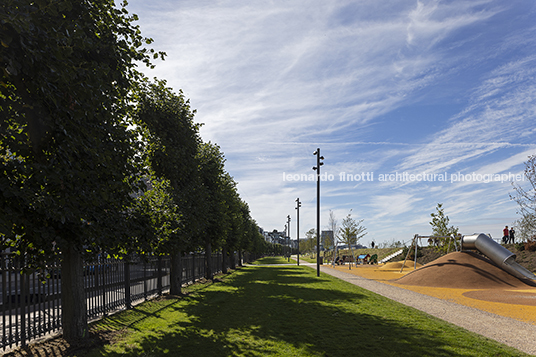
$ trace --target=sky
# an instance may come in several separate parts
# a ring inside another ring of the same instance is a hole
[[[364,245],[409,242],[415,234],[431,235],[430,215],[441,202],[451,224],[463,234],[486,233],[500,239],[505,224],[511,226],[518,217],[512,184],[527,187],[523,177],[524,163],[536,150],[536,4],[533,0],[406,1],[279,0],[267,1],[223,0],[129,0],[128,11],[138,15],[142,34],[155,40],[151,48],[168,53],[165,61],[155,60],[155,70],[140,67],[147,76],[166,80],[177,93],[181,89],[196,111],[196,121],[202,123],[201,138],[219,145],[226,158],[226,169],[238,183],[238,190],[259,226],[268,231],[283,230],[291,215],[290,238],[297,238],[296,198],[302,202],[299,225],[301,238],[316,225],[316,158],[313,154],[319,147],[325,163],[321,168],[321,230],[327,230],[330,210],[340,223],[349,213],[366,227],[368,234],[359,242]]]

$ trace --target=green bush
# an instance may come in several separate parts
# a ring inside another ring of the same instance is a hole
[[[404,260],[405,259],[407,254],[408,254],[408,247],[404,247],[403,249],[403,253],[399,256],[401,257],[400,260]],[[415,258],[415,249],[414,247],[410,247],[412,248],[410,253],[409,254],[408,259],[410,260],[414,260]],[[417,258],[418,258],[423,256],[422,247],[417,246]]]
[[[516,243],[515,245],[515,249],[519,251],[521,251],[525,250],[525,246],[524,243]]]

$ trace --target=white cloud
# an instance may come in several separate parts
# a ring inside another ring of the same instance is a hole
[[[446,37],[451,32],[468,25],[488,19],[497,13],[497,10],[491,8],[485,11],[476,11],[472,10],[483,5],[491,3],[491,1],[473,1],[450,3],[443,3],[439,1],[417,1],[417,5],[408,15],[409,22],[407,26],[407,44],[414,45],[419,42],[424,42],[429,46],[435,44]]]
[[[218,142],[228,159],[226,167],[237,180],[241,195],[250,205],[254,217],[265,229],[282,228],[287,214],[294,214],[294,201],[297,196],[304,202],[302,215],[304,231],[315,225],[315,182],[283,182],[282,173],[313,173],[314,158],[311,153],[320,146],[326,157],[324,172],[392,172],[396,171],[457,172],[496,172],[519,169],[523,156],[534,149],[536,102],[536,55],[533,49],[535,26],[516,10],[529,2],[522,1],[514,6],[498,1],[394,1],[384,4],[377,1],[312,1],[272,2],[184,0],[179,2],[130,0],[130,6],[140,15],[142,32],[156,40],[155,47],[168,53],[168,58],[148,75],[167,79],[172,87],[183,90],[197,111],[196,119],[206,124],[201,131],[204,140]],[[463,216],[465,201],[474,200],[486,207],[485,213],[475,213],[475,220],[483,221],[482,215],[503,214],[512,204],[494,205],[506,197],[504,188],[499,185],[480,186],[448,183],[342,183],[336,181],[322,185],[323,215],[330,208],[341,214],[350,208],[370,223],[369,234],[391,238],[398,233],[411,236],[415,230],[428,230],[428,215],[437,202],[450,200],[454,218]],[[400,107],[410,112],[406,129],[395,113]],[[446,115],[435,110],[437,103],[455,107]]]
[[[403,194],[383,195],[378,195],[374,196],[370,204],[373,208],[376,213],[373,219],[377,220],[387,216],[387,217],[396,216],[414,210],[414,204],[422,200],[414,196],[414,195],[402,193]]]
[[[417,153],[405,159],[399,168],[403,170],[415,170],[436,172],[454,167],[493,153],[500,149],[515,146],[528,146],[534,148],[531,143],[520,142],[520,138],[525,137],[524,133],[533,123],[536,112],[536,72],[533,68],[536,63],[534,56],[521,60],[508,63],[493,71],[474,92],[470,106],[452,119],[449,127],[436,134],[434,138]]]

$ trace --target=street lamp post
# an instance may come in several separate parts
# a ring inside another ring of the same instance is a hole
[[[285,224],[285,228],[284,230],[285,236],[283,238],[283,243],[281,247],[282,249],[283,257],[285,257],[287,253],[286,252],[286,236],[288,235],[287,230],[288,232],[288,226],[289,225]]]
[[[291,219],[290,215],[287,216],[288,224],[288,232],[287,236],[288,242],[287,247],[288,245],[288,262],[290,262],[290,258],[291,252],[290,244],[291,228],[290,223]]]
[[[297,198],[296,201],[297,207],[296,205],[297,215],[297,248],[298,246],[297,253],[297,264],[299,267],[299,256],[300,252],[299,229],[299,208],[301,207],[301,203],[299,200],[299,198]]]
[[[325,159],[320,154],[320,148],[316,148],[318,149],[312,154],[317,156],[317,165],[312,169],[317,171],[317,233],[316,231],[317,237],[317,276],[320,277],[320,168],[324,163],[320,161]]]

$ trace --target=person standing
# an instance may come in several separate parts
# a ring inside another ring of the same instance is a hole
[[[503,239],[502,237],[503,244],[507,244],[509,240],[509,231],[508,226],[504,226],[506,227],[503,230]]]
[[[512,226],[512,228],[509,231],[509,240],[513,245],[515,242],[515,231]]]

